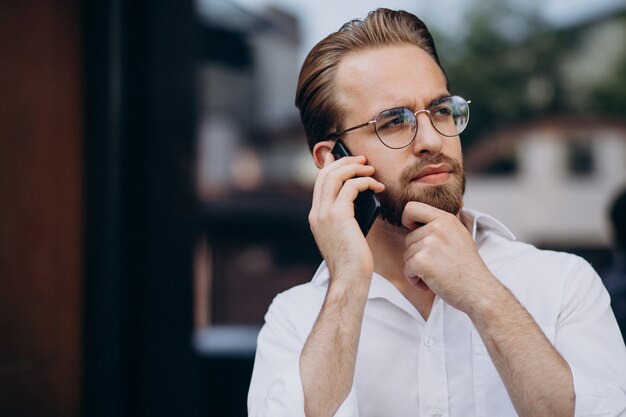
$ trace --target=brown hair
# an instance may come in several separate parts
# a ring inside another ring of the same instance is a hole
[[[324,140],[331,133],[343,129],[343,115],[333,93],[335,78],[339,64],[344,57],[352,52],[386,46],[408,44],[417,46],[429,54],[445,75],[438,58],[433,39],[424,22],[412,14],[404,11],[397,11],[380,8],[369,13],[365,19],[347,22],[338,31],[331,34],[314,46],[305,59],[298,80],[295,103],[300,112],[301,119],[310,149],[318,142]]]

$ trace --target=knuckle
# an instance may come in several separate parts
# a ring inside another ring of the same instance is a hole
[[[359,182],[357,178],[352,178],[345,181],[343,187],[344,188],[349,191],[353,191],[356,189],[358,189],[358,186]]]
[[[445,223],[448,223],[445,221],[435,221],[430,224],[432,232],[437,234],[446,231],[448,227]]]
[[[317,174],[318,178],[324,180],[330,177],[336,176],[337,174],[336,175],[337,170],[333,163],[320,169]]]
[[[421,250],[414,254],[412,259],[417,265],[421,265],[427,263],[430,257],[428,253],[429,252],[427,248],[422,250]]]
[[[457,219],[458,218],[454,215],[448,212],[444,212],[442,217],[443,221],[444,222],[449,225],[451,223],[455,222]]]
[[[423,250],[425,252],[429,251],[431,247],[437,247],[437,241],[438,239],[433,235],[431,234],[427,236],[422,240]]]
[[[308,215],[308,221],[313,227],[317,222],[317,217],[313,211],[310,211]]]
[[[405,211],[412,211],[415,207],[417,204],[417,203],[413,201],[409,201],[406,205],[405,207]]]
[[[328,167],[321,167],[323,168],[319,169],[316,175],[316,179],[318,180],[322,180],[326,175],[328,172]]]
[[[327,211],[323,210],[317,214],[317,216],[316,223],[318,224],[327,221],[328,217],[329,217]]]

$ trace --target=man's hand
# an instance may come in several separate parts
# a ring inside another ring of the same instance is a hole
[[[572,416],[574,412],[574,394],[572,376],[569,366],[546,338],[532,317],[508,289],[493,276],[482,260],[468,231],[458,218],[448,213],[422,203],[410,202],[405,208],[402,219],[404,225],[412,230],[406,237],[405,266],[405,276],[416,285],[421,279],[447,303],[468,314],[479,333],[506,387],[510,397],[519,416]]]
[[[364,276],[371,276],[373,269],[373,260],[371,252],[354,216],[354,200],[359,192],[369,189],[377,193],[384,189],[384,185],[373,178],[374,168],[365,164],[365,156],[355,156],[345,157],[335,161],[332,153],[328,152],[325,157],[323,168],[318,173],[314,187],[312,207],[309,216],[309,222],[317,244],[323,257],[326,261],[332,278],[337,275]]]
[[[324,303],[314,326],[302,350],[299,363],[305,401],[305,412],[307,416],[322,416],[333,415],[348,395],[353,384],[357,351],[365,306],[373,269],[373,258],[370,248],[354,217],[354,200],[360,191],[370,189],[377,193],[385,187],[373,178],[374,168],[366,165],[364,156],[346,157],[336,161],[329,151],[315,182],[312,208],[309,215],[309,222],[319,248],[329,268],[330,280]]]
[[[410,202],[406,205],[402,218],[403,225],[411,230],[405,241],[406,250],[404,254],[405,270],[405,277],[416,286],[422,280],[437,295],[456,308],[467,313],[479,303],[486,291],[498,283],[486,266],[478,253],[473,240],[467,229],[456,216],[420,202]]]

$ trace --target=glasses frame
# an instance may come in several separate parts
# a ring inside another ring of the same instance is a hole
[[[345,133],[365,127],[374,124],[375,132],[377,137],[383,145],[391,149],[402,149],[410,145],[414,141],[418,128],[417,115],[421,113],[426,113],[434,129],[440,134],[445,137],[454,137],[460,135],[466,128],[469,123],[469,105],[472,100],[465,100],[463,97],[455,95],[451,95],[449,96],[445,96],[435,100],[433,102],[427,109],[422,109],[415,112],[404,106],[387,109],[380,111],[373,120],[368,121],[343,130],[339,132],[332,133],[327,136],[325,140],[333,140],[337,139]],[[414,114],[416,127],[413,133],[411,140],[405,145],[398,147],[394,147],[390,146],[383,141],[380,136],[377,129],[376,122],[378,118],[382,113],[397,109],[406,109]],[[467,103],[468,107],[468,121],[461,131],[453,135],[448,135],[441,132],[435,125],[432,119],[431,112],[432,107],[438,102],[447,99],[454,98],[456,97],[461,99]]]

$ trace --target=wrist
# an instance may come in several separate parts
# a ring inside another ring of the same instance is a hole
[[[370,287],[372,275],[359,274],[359,275],[347,272],[346,270],[341,272],[331,273],[327,294],[327,299],[331,300],[344,301],[347,299],[366,299]]]
[[[470,318],[476,327],[481,323],[488,323],[502,314],[502,312],[507,310],[507,306],[510,302],[513,296],[510,292],[504,285],[494,278],[494,282],[485,289],[477,292],[477,298],[471,303],[467,313]]]

